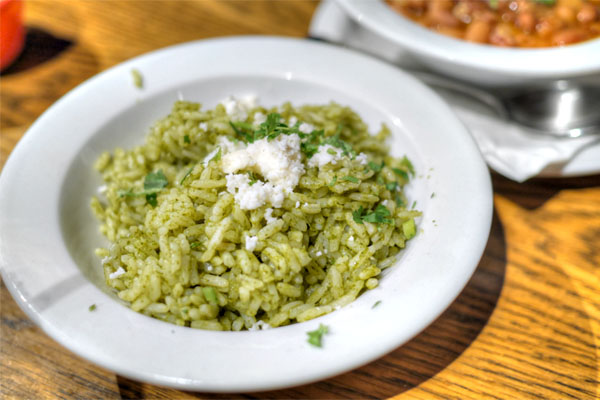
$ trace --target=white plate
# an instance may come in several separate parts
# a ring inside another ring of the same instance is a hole
[[[488,171],[472,139],[448,107],[429,89],[407,75],[371,58],[331,46],[303,40],[262,37],[236,37],[189,43],[150,53],[115,67],[87,81],[55,104],[31,127],[11,155],[0,178],[0,264],[6,284],[19,305],[51,337],[80,356],[129,378],[189,390],[228,392],[276,389],[316,381],[356,368],[395,349],[423,330],[455,299],[472,274],[485,248],[491,222],[492,198]],[[212,332],[179,327],[141,315],[118,303],[102,281],[100,264],[92,250],[105,242],[89,209],[89,200],[100,182],[91,165],[102,151],[141,143],[149,125],[167,113],[179,95],[211,107],[228,95],[256,94],[264,105],[277,105],[290,99],[294,104],[337,102],[351,106],[368,122],[372,131],[385,121],[394,132],[390,146],[395,155],[408,154],[420,175],[410,186],[409,195],[423,212],[417,237],[410,241],[397,264],[385,272],[379,287],[363,294],[356,302],[333,313],[307,322],[260,332]],[[322,323],[331,327],[322,349],[309,346],[306,333]],[[136,89],[132,83],[131,68],[138,68],[144,76],[144,90]],[[94,303],[96,311],[87,310]]]

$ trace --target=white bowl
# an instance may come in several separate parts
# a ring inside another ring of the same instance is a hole
[[[507,48],[478,44],[448,37],[430,30],[406,18],[390,8],[383,0],[338,0],[338,4],[359,24],[391,41],[407,51],[432,70],[470,82],[486,86],[507,86],[539,84],[548,81],[584,77],[600,73],[600,38],[568,46],[539,49]]]
[[[328,45],[303,40],[263,37],[236,37],[188,43],[151,53],[116,66],[80,85],[45,112],[14,149],[0,177],[0,265],[3,278],[18,304],[48,335],[80,356],[129,378],[190,390],[229,392],[275,389],[320,380],[352,369],[384,355],[416,335],[441,314],[463,288],[476,267],[486,243],[491,222],[492,200],[489,173],[471,137],[447,106],[430,89],[395,68],[362,55]],[[118,146],[129,147],[142,142],[148,126],[167,113],[178,96],[212,107],[229,95],[242,96],[255,93],[264,105],[338,102],[356,109],[374,131],[384,121],[394,133],[389,145],[394,155],[408,154],[419,174],[410,185],[408,195],[423,212],[417,236],[411,240],[394,267],[386,270],[379,287],[360,296],[355,302],[333,313],[308,322],[263,331],[245,332],[213,332],[175,326],[134,312],[116,300],[116,296],[105,285],[99,261],[92,250],[105,244],[88,204],[101,179],[91,166],[100,153]],[[322,323],[331,327],[322,349],[309,346],[306,333]],[[145,78],[143,91],[132,84],[131,68],[139,69]]]

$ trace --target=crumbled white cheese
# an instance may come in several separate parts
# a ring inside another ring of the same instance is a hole
[[[298,200],[295,204],[295,208],[299,208],[300,207],[300,203]]]
[[[354,241],[354,236],[350,236],[348,240],[351,242]]]
[[[231,140],[225,136],[219,136],[217,139],[218,146],[222,149],[222,155],[223,155],[234,152],[235,151],[240,150],[245,148],[245,144],[243,142],[239,141],[235,142]]]
[[[363,153],[359,153],[356,157],[355,159],[359,161],[362,165],[366,165],[368,162],[368,157],[367,155]]]
[[[291,135],[281,135],[272,140],[261,139],[249,144],[244,148],[229,152],[222,157],[221,166],[226,175],[228,191],[236,196],[236,200],[242,209],[256,209],[268,201],[276,208],[280,207],[286,192],[290,194],[297,184],[304,170],[300,148],[300,139],[296,134]],[[259,181],[250,186],[247,174],[233,174],[241,170],[249,170],[261,175],[267,182]]]
[[[231,118],[232,121],[243,121],[247,119],[249,111],[257,106],[257,96],[248,96],[238,99],[233,96],[229,96],[221,102],[225,108],[226,112]]]
[[[235,200],[239,205],[241,209],[253,210],[260,207],[268,202],[274,207],[278,208],[281,207],[285,196],[284,191],[281,186],[276,186],[268,182],[257,181],[251,186],[248,174],[226,174],[228,192],[234,194]]]
[[[271,208],[267,208],[264,215],[265,219],[268,224],[277,220],[277,218],[273,217],[272,216],[273,209]]]
[[[208,272],[212,272],[214,268],[213,267],[211,263],[205,263],[206,269]]]
[[[204,158],[203,163],[204,166],[207,166],[210,161],[211,160],[216,156],[220,149],[220,148],[218,145],[215,149]]]
[[[254,114],[254,125],[259,125],[265,122],[267,118],[266,115],[259,111]]]
[[[321,251],[317,251],[316,256],[319,257],[323,254]]]
[[[290,126],[294,126],[298,121],[297,117],[293,116],[291,116],[288,121],[288,125]]]
[[[309,134],[313,131],[314,131],[315,127],[308,123],[304,122],[300,124],[298,128],[302,133]]]
[[[254,251],[254,250],[256,247],[258,241],[258,237],[256,236],[246,236],[245,239],[245,246],[246,250],[250,251]]]
[[[208,127],[208,124],[206,122],[202,122],[198,124],[199,129],[200,129],[204,131],[207,131]]]
[[[110,274],[109,275],[109,279],[115,279],[125,274],[126,272],[120,265],[119,268],[114,272]]]
[[[335,165],[338,161],[342,159],[342,150],[327,144],[319,146],[318,150],[308,161],[308,167],[321,167],[325,165],[330,163]]]
[[[269,324],[262,320],[259,320],[255,322],[248,330],[251,331],[263,330],[272,328]]]

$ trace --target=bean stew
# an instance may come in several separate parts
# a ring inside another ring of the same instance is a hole
[[[544,47],[568,45],[600,37],[600,0],[387,0],[388,4],[395,10],[412,20],[428,28],[445,35],[472,42],[508,47]]]

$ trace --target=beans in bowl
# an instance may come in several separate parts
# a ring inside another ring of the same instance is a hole
[[[526,48],[560,46],[568,45],[600,37],[600,0],[386,0],[392,8],[408,18],[428,28],[445,35],[473,42],[505,47],[522,47]]]

